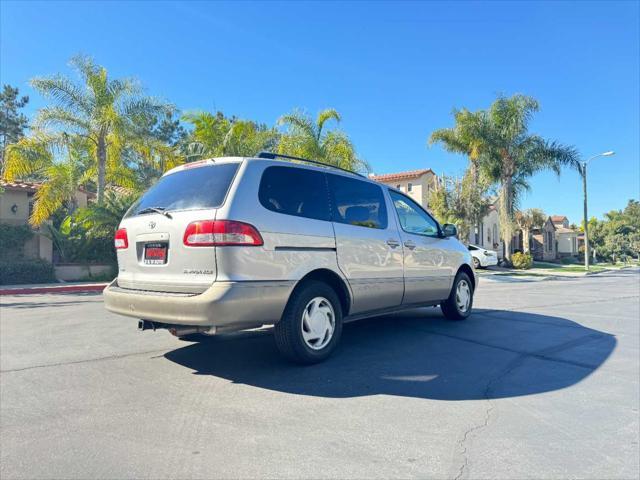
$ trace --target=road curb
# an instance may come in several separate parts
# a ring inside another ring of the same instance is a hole
[[[25,287],[0,288],[0,296],[5,295],[21,295],[36,294],[51,293],[56,294],[60,293],[83,292],[101,292],[109,283],[101,283],[99,284],[71,285],[55,285],[47,286]]]

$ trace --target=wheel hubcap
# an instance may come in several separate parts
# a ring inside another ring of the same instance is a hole
[[[469,285],[466,280],[460,280],[457,287],[456,292],[456,303],[459,311],[463,313],[467,311],[469,307],[471,299],[471,290]]]
[[[314,297],[307,305],[303,311],[302,322],[301,321],[302,336],[307,346],[314,350],[319,350],[325,347],[330,341],[333,335],[335,328],[335,316],[333,308],[330,302],[325,297]]]

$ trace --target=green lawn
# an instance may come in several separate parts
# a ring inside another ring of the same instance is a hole
[[[579,273],[585,271],[583,264],[559,264],[547,262],[541,262],[537,261],[533,263],[532,269],[558,270],[564,272],[572,272]],[[616,263],[616,264],[602,262],[594,265],[590,265],[590,272],[597,272],[613,268],[621,268],[625,266],[629,266],[633,264]]]

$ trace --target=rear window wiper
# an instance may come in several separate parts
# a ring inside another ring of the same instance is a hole
[[[166,210],[166,209],[162,207],[146,207],[141,210],[137,212],[137,214],[154,213],[158,213],[163,215],[170,219],[172,219],[172,217],[170,213],[164,210]]]

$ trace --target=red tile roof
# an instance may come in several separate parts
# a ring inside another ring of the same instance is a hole
[[[7,190],[18,191],[23,191],[31,193],[36,192],[43,184],[39,182],[15,181],[11,181],[3,179],[0,179],[0,187],[1,187]],[[81,186],[77,190],[84,193],[91,197],[96,195],[95,194],[86,190],[85,188]]]
[[[553,223],[561,223],[565,220],[567,220],[569,219],[565,216],[557,215],[550,216]]]
[[[1,187],[7,190],[20,191],[32,192],[36,192],[40,187],[41,183],[32,182],[16,181],[11,181],[0,179],[0,187]]]
[[[377,175],[372,175],[370,178],[373,180],[380,182],[391,182],[399,180],[417,178],[427,173],[431,173],[435,175],[431,169],[424,169],[420,170],[408,171],[402,172],[385,174]]]

